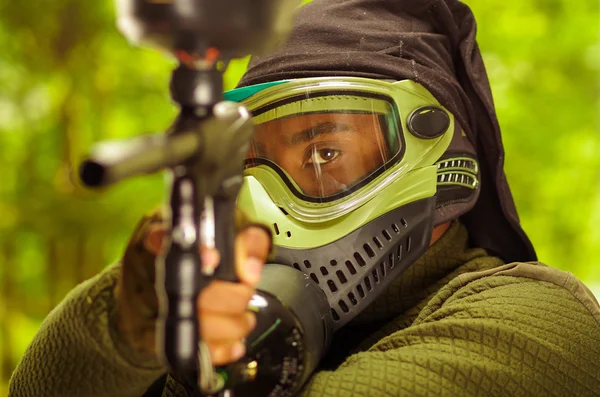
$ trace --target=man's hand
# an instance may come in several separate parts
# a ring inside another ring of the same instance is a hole
[[[208,346],[215,365],[223,365],[237,360],[245,354],[245,350],[243,340],[255,326],[256,320],[254,314],[247,310],[248,303],[253,294],[271,245],[270,237],[266,231],[259,227],[250,226],[238,233],[235,243],[235,266],[240,283],[236,283],[214,280],[201,292],[198,301],[198,312],[201,336]],[[117,294],[118,310],[118,328],[130,345],[140,352],[155,355],[155,322],[158,311],[158,304],[154,286],[154,260],[160,249],[165,230],[157,215],[153,218],[146,218],[135,232],[124,256],[121,277]],[[204,247],[201,251],[203,269],[214,269],[219,262],[219,252]]]

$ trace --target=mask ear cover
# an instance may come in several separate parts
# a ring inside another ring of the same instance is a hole
[[[450,125],[450,118],[446,112],[437,106],[426,106],[415,110],[409,117],[407,123],[408,128],[411,133],[416,136],[423,139],[432,139],[440,136],[445,133]]]
[[[429,245],[433,228],[433,217],[436,199],[434,197],[416,201],[398,208],[375,219],[349,234],[325,246],[302,250],[277,247],[274,263],[292,266],[310,277],[326,295],[330,307],[333,320],[334,330],[339,329],[354,318],[380,295],[390,283],[401,274],[425,252]]]

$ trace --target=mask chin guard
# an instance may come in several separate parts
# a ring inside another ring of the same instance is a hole
[[[354,318],[380,295],[391,282],[396,279],[427,250],[431,239],[436,199],[432,197],[402,206],[379,217],[340,239],[324,246],[302,250],[277,247],[275,263],[291,266],[310,277],[326,295],[331,311],[334,329],[339,329]]]

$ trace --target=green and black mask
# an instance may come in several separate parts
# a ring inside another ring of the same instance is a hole
[[[290,38],[280,51],[267,57],[254,57],[238,89],[226,94],[228,99],[244,103],[251,111],[258,131],[246,162],[246,182],[239,203],[246,211],[273,228],[279,262],[299,269],[316,281],[326,294],[339,327],[350,319],[407,266],[426,251],[433,227],[459,217],[468,229],[472,243],[508,261],[535,260],[535,253],[519,222],[503,170],[503,151],[489,85],[475,37],[475,21],[468,7],[456,0],[316,0],[301,9]]]
[[[446,155],[451,144],[462,131],[451,114],[422,86],[409,80],[393,82],[353,77],[331,77],[284,80],[240,88],[226,93],[226,98],[243,103],[253,115],[255,134],[246,160],[245,181],[237,204],[249,215],[272,228],[277,257],[276,262],[292,266],[306,274],[322,288],[327,296],[336,328],[343,326],[367,305],[428,247],[435,216],[436,193],[447,186],[461,192],[463,198],[476,197],[478,190],[478,166],[472,150],[450,158]]]

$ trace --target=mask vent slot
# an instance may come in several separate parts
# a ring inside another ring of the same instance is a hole
[[[354,275],[358,274],[354,266],[351,261],[350,262],[349,260],[345,262],[346,266],[351,274]]]
[[[379,237],[373,237],[373,241],[378,248],[379,250],[383,249],[383,245],[379,239],[377,238]]]
[[[364,298],[365,297],[365,293],[363,288],[362,285],[359,284],[357,287],[357,291],[360,297],[360,298]]]
[[[306,269],[310,269],[312,267],[310,261],[306,260],[303,261],[303,262],[306,268]]]
[[[406,243],[406,251],[407,253],[410,252],[411,248],[411,243],[412,241],[410,235],[408,238],[407,236]]]
[[[349,312],[349,308],[345,302],[344,300],[340,300],[338,303],[340,307],[344,313],[348,313]]]
[[[336,273],[337,276],[341,283],[343,284],[347,283],[347,279],[344,274],[341,270],[338,270]]]
[[[384,229],[383,231],[382,229],[382,234],[387,241],[391,241],[391,236],[388,231]]]
[[[276,235],[279,235],[280,233],[279,228],[276,222],[275,224],[274,222],[273,227],[274,231]]]
[[[358,302],[355,296],[351,291],[349,294],[348,292],[348,298],[352,304],[354,306],[358,304]]]
[[[379,276],[377,270],[377,268],[375,268],[372,270],[373,280],[374,278],[374,283],[377,284],[379,283]]]
[[[354,258],[356,259],[357,263],[360,267],[364,267],[366,264],[366,263],[362,256],[357,252],[354,253]]]
[[[321,268],[320,266],[320,271],[323,276],[327,276],[329,273],[326,267],[322,266]]]
[[[330,279],[330,280],[327,281],[327,284],[331,292],[333,293],[337,292],[338,289],[334,281]]]
[[[331,260],[330,262],[331,266],[337,266],[337,261],[335,260]]]
[[[287,237],[290,238],[291,238],[292,234],[291,235],[291,231],[287,231],[286,234]]]
[[[310,276],[313,281],[315,281],[315,283],[319,284],[319,280],[317,276],[315,275],[317,274],[311,273],[310,272]]]
[[[401,217],[400,222],[404,228],[407,228],[408,226],[408,221],[407,223],[406,219],[402,218]]]
[[[369,276],[368,276],[364,278],[364,280],[367,291],[371,291],[372,289],[371,281],[370,280]]]
[[[386,262],[384,261],[383,260],[380,264],[380,270],[383,278],[384,277],[387,275]]]
[[[293,263],[293,265],[292,266],[296,269],[300,271],[302,271],[302,270],[299,265],[298,263]]]
[[[393,230],[395,233],[399,233],[399,228],[397,224],[396,223],[392,223],[391,226]]]
[[[331,311],[332,317],[334,321],[339,321],[340,319],[339,315],[338,314],[335,310],[335,309],[332,308]]]
[[[363,248],[365,251],[365,252],[369,257],[370,258],[374,258],[375,256],[375,254],[373,250],[369,244],[367,243],[366,242],[363,246]]]

